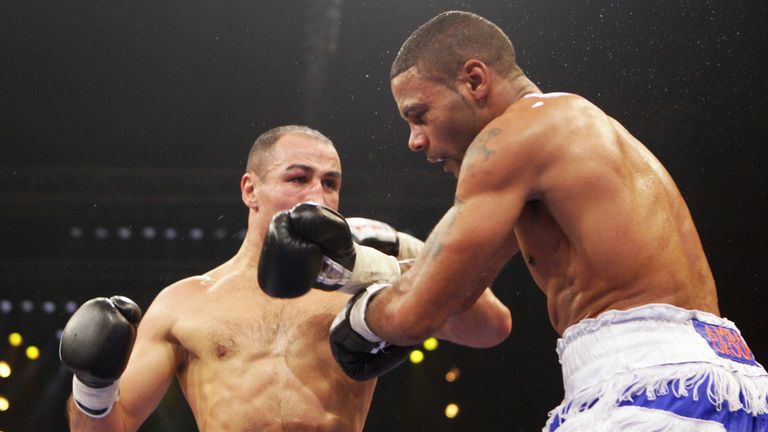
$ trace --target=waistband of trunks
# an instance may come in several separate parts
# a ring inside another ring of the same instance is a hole
[[[753,360],[751,364],[741,363],[718,355],[704,337],[693,327],[696,321],[732,330],[740,337],[740,333],[733,322],[702,311],[688,310],[665,304],[651,304],[623,311],[611,310],[593,318],[583,320],[567,329],[557,344],[557,350],[562,367],[566,400],[577,393],[617,375],[621,375],[645,368],[693,363],[706,363],[746,377],[767,377],[765,370]]]

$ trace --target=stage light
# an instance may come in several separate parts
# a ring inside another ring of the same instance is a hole
[[[223,240],[227,237],[227,233],[226,229],[222,228],[216,228],[213,232],[213,238],[217,240]]]
[[[30,300],[23,300],[21,303],[20,307],[23,312],[27,313],[31,313],[34,309],[34,303]]]
[[[12,332],[8,337],[9,342],[11,346],[16,347],[20,346],[22,344],[23,340],[23,339],[22,335],[16,332]]]
[[[56,305],[52,302],[50,301],[46,301],[42,303],[42,308],[45,313],[50,314],[54,313],[56,309]]]
[[[7,362],[3,361],[0,361],[0,378],[7,378],[11,375],[12,371],[10,366]]]
[[[0,311],[4,314],[8,314],[13,311],[13,306],[11,302],[8,300],[4,299],[0,301]]]
[[[94,229],[93,233],[95,238],[101,240],[107,239],[109,237],[109,233],[107,229],[104,227],[99,226],[99,227],[94,228]]]
[[[69,233],[70,237],[74,239],[80,239],[82,238],[84,233],[83,232],[82,228],[74,226],[69,228]]]
[[[142,234],[143,238],[150,240],[155,238],[157,234],[157,230],[153,227],[151,226],[147,226],[142,229]]]
[[[25,352],[28,359],[33,360],[37,360],[40,356],[40,352],[39,348],[33,345],[31,345],[26,348]]]
[[[423,347],[428,351],[434,351],[439,345],[439,343],[437,339],[433,337],[430,337],[423,342]]]
[[[445,411],[445,416],[450,419],[454,418],[458,415],[459,411],[459,407],[456,403],[451,403],[446,406]]]
[[[457,367],[453,367],[447,372],[445,376],[445,380],[448,382],[455,382],[460,376],[460,369]]]
[[[126,240],[130,239],[132,235],[132,230],[128,227],[122,226],[117,228],[117,234],[118,238],[122,240]]]
[[[191,240],[196,241],[203,239],[204,235],[204,233],[202,229],[198,228],[191,228],[189,231],[189,236]]]
[[[178,234],[177,230],[171,227],[169,227],[164,230],[164,238],[167,240],[175,240]]]
[[[422,351],[418,350],[412,350],[409,356],[410,361],[414,364],[418,364],[422,362],[424,359],[424,355]]]
[[[1,395],[0,396],[0,411],[4,411],[3,412],[8,410],[10,406],[10,404],[7,398]]]
[[[72,314],[73,313],[77,310],[78,306],[79,305],[75,302],[70,300],[65,303],[65,309],[68,314]]]

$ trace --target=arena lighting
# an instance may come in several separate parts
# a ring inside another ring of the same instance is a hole
[[[30,300],[23,300],[20,305],[21,310],[26,313],[31,313],[34,309],[34,303]]]
[[[96,239],[103,240],[108,238],[109,236],[109,232],[106,228],[101,226],[96,226],[93,231],[93,234]]]
[[[149,226],[145,226],[142,230],[142,237],[145,239],[150,240],[155,238],[157,234],[157,231],[155,227]]]
[[[226,229],[222,228],[216,228],[213,232],[213,238],[217,240],[223,240],[227,237],[227,233]]]
[[[12,370],[9,364],[5,361],[0,361],[0,378],[7,378],[12,374]]]
[[[457,404],[453,403],[449,403],[445,408],[445,416],[450,419],[454,418],[458,415],[459,411],[459,407]]]
[[[178,231],[174,228],[173,227],[169,227],[164,230],[163,235],[166,240],[175,240],[178,235]]]
[[[204,235],[204,233],[202,229],[195,227],[196,228],[191,228],[189,231],[189,237],[194,241],[198,241],[203,239]]]
[[[8,400],[5,396],[1,395],[0,396],[0,411],[4,411],[3,412],[8,410],[10,406],[10,404]]]
[[[33,345],[31,345],[26,348],[25,352],[28,359],[33,360],[38,360],[40,356],[40,352],[39,348]]]
[[[71,238],[76,239],[80,239],[83,237],[84,233],[82,227],[72,226],[69,230],[69,234]]]
[[[78,306],[79,305],[75,302],[70,300],[65,303],[65,310],[68,314],[72,314],[73,313],[77,310]]]
[[[452,367],[445,375],[445,380],[450,383],[457,381],[459,378],[461,373],[459,368],[457,367]]]
[[[130,228],[131,227],[129,227],[122,226],[117,228],[117,237],[122,240],[127,240],[131,238],[132,236],[132,232]]]
[[[3,299],[4,300],[0,300],[0,310],[3,314],[7,314],[11,313],[13,309],[13,305],[9,300]]]
[[[423,342],[423,347],[428,351],[433,351],[438,348],[439,344],[438,340],[434,337],[430,337]]]
[[[11,346],[16,347],[20,346],[23,342],[23,338],[21,334],[16,332],[14,332],[10,334],[9,333],[8,340]]]
[[[56,306],[54,302],[50,301],[44,301],[42,305],[42,307],[43,311],[47,314],[53,314],[56,310]]]
[[[409,359],[413,364],[417,364],[421,363],[424,359],[424,355],[422,351],[416,349],[410,352]]]

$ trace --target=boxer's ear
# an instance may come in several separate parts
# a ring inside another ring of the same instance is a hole
[[[489,68],[485,63],[480,60],[475,59],[471,59],[466,61],[461,70],[459,76],[459,81],[461,81],[475,100],[484,100],[488,94],[490,81],[491,77]]]
[[[246,172],[241,179],[241,196],[242,200],[247,207],[258,211],[257,191],[260,186],[260,178],[253,172]]]

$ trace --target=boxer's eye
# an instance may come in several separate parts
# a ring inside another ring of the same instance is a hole
[[[335,190],[339,189],[338,188],[338,182],[335,180],[330,179],[326,180],[323,180],[323,186],[328,189]]]

